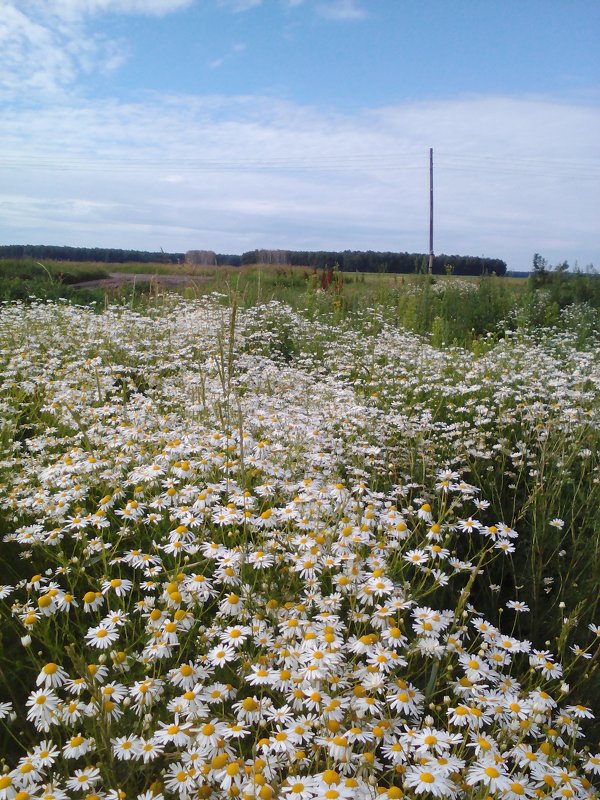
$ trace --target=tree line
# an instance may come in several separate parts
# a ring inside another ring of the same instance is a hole
[[[428,272],[428,255],[420,253],[361,251],[306,251],[257,249],[239,254],[214,254],[216,265],[221,266],[237,266],[263,263],[284,264],[321,269],[337,269],[347,272],[374,272],[404,274]],[[0,258],[22,258],[85,262],[122,263],[131,262],[184,264],[187,254],[143,251],[96,247],[92,248],[44,245],[0,245]],[[433,257],[433,274],[477,275],[486,274],[506,275],[507,266],[503,259],[441,254]]]
[[[373,272],[408,274],[428,271],[428,255],[418,253],[362,251],[275,251],[255,250],[244,253],[241,257],[241,264],[268,263],[284,263],[293,266],[307,266],[319,269],[337,268],[342,271]],[[433,258],[432,270],[434,274],[479,275],[488,274],[505,275],[507,268],[506,263],[500,259],[469,256],[441,254]],[[277,261],[272,260],[271,253],[277,253]]]
[[[95,248],[45,245],[6,245],[0,247],[0,258],[18,258],[45,259],[59,261],[90,262],[119,263],[183,263],[184,253],[149,252],[136,250],[94,247]]]

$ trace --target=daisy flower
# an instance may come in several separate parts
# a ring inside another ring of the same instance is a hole
[[[518,612],[529,612],[530,610],[529,606],[525,603],[521,601],[515,600],[509,600],[506,604],[507,608],[514,610]]]
[[[111,740],[112,749],[113,753],[118,760],[127,761],[137,757],[136,754],[136,748],[138,745],[138,738],[134,736],[122,736]]]
[[[57,714],[59,699],[52,690],[40,689],[32,694],[27,701],[28,708],[27,719],[31,721],[38,730],[48,731],[51,724],[57,720]]]
[[[498,762],[496,758],[490,757],[477,762],[468,770],[466,778],[467,784],[471,786],[481,785],[486,787],[489,792],[502,792],[508,790],[510,783],[510,779],[505,769],[502,764]]]
[[[282,795],[288,800],[313,800],[317,794],[313,778],[309,776],[294,775],[293,777],[289,778],[287,783],[282,786],[281,791]]]
[[[503,797],[507,800],[521,800],[521,798],[530,798],[536,796],[536,791],[534,786],[532,786],[527,776],[522,774],[511,774],[508,787],[504,790]]]
[[[404,787],[413,791],[418,795],[423,794],[430,794],[436,797],[454,797],[456,789],[454,785],[448,776],[428,762],[419,766],[413,766],[407,769],[403,777],[403,781]]]
[[[113,578],[113,579],[104,581],[101,585],[101,590],[103,594],[107,594],[109,592],[113,592],[118,597],[125,597],[131,590],[134,584],[130,580],[118,578]]]
[[[32,754],[33,759],[43,768],[50,766],[55,762],[60,753],[59,749],[54,745],[52,741],[47,740],[43,740],[33,749]]]
[[[134,754],[137,759],[141,759],[144,764],[152,762],[161,755],[164,749],[164,746],[158,742],[153,740],[147,740],[139,736],[134,743]]]
[[[85,638],[91,646],[100,649],[106,649],[112,646],[117,640],[119,636],[119,632],[117,626],[112,623],[108,623],[105,625],[100,625],[90,628],[86,634]]]
[[[77,791],[90,791],[100,779],[100,773],[98,768],[94,767],[85,767],[87,768],[75,770],[73,776],[66,781],[67,788]]]
[[[69,678],[68,673],[60,666],[53,662],[48,662],[42,669],[38,675],[36,681],[36,685],[45,688],[57,688],[64,684]]]
[[[197,778],[193,769],[188,770],[180,761],[170,765],[168,770],[164,778],[164,784],[166,789],[174,793],[178,793],[183,797],[189,797],[191,792],[197,787]]]
[[[590,772],[597,775],[600,775],[600,752],[594,754],[589,756],[586,761],[583,765],[583,769],[587,772]]]
[[[207,654],[207,660],[216,666],[223,666],[227,663],[237,659],[237,655],[235,649],[228,645],[222,646],[219,645],[210,649]]]
[[[78,758],[93,749],[95,744],[93,739],[87,739],[79,733],[70,738],[63,748],[63,755],[67,758]]]

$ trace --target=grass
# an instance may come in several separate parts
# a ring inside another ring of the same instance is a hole
[[[326,316],[330,321],[339,322],[366,307],[377,309],[378,315],[387,322],[400,325],[422,335],[428,335],[436,346],[455,345],[477,349],[488,346],[509,330],[534,330],[540,328],[576,329],[581,345],[597,332],[600,307],[600,278],[593,274],[566,275],[559,271],[532,275],[528,280],[489,276],[474,278],[442,276],[326,272],[282,265],[256,265],[233,267],[155,264],[103,264],[6,260],[0,262],[0,299],[13,300],[35,297],[46,299],[64,298],[70,301],[94,305],[98,310],[115,301],[146,307],[160,301],[164,288],[145,282],[108,289],[85,287],[85,282],[108,278],[109,272],[160,275],[187,275],[201,279],[186,286],[170,286],[169,290],[189,299],[220,293],[227,303],[234,297],[240,306],[248,307],[277,300],[314,318]]]

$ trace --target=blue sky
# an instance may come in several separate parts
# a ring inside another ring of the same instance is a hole
[[[403,250],[425,252],[428,247],[428,151],[435,148],[435,251],[504,258],[512,269],[529,268],[534,251],[551,261],[600,265],[600,60],[597,43],[600,26],[600,2],[594,0],[127,0],[0,0],[0,243],[44,243],[182,251],[203,248],[232,253],[254,248]]]

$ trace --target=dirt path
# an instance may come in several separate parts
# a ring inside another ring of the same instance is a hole
[[[109,277],[95,280],[76,282],[70,286],[85,288],[117,288],[121,286],[153,282],[159,286],[172,287],[181,287],[189,286],[209,280],[207,276],[198,275],[164,274],[138,273],[140,274],[115,272],[116,273],[109,273]]]

